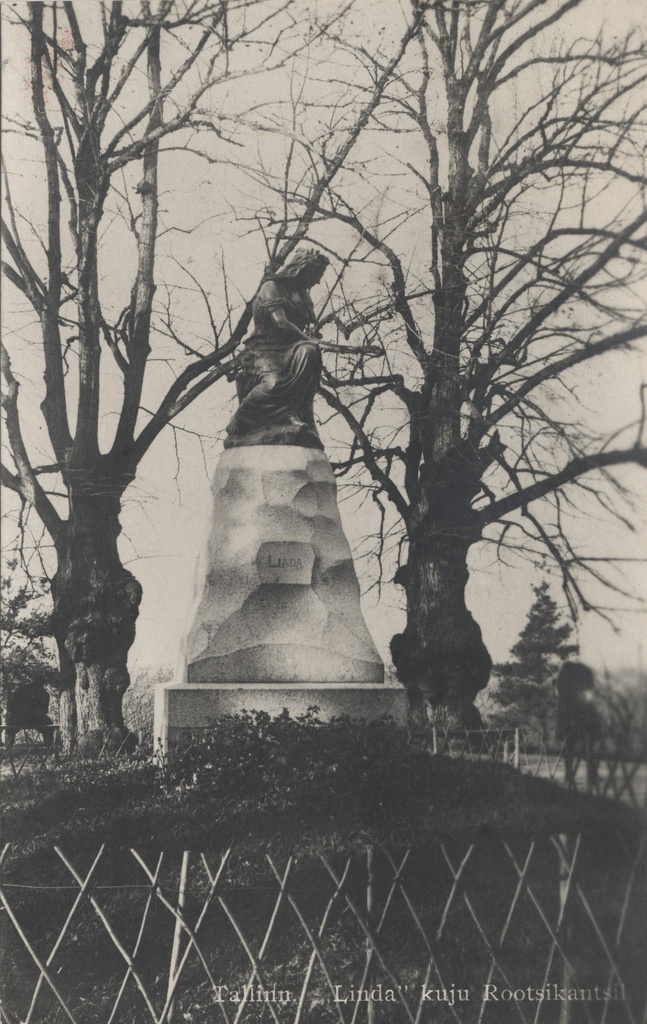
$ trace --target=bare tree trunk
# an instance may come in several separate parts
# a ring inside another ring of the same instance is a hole
[[[481,726],[479,713],[472,703],[477,693],[487,685],[492,663],[482,638],[480,628],[465,604],[465,590],[468,580],[467,555],[472,542],[469,515],[461,515],[459,502],[443,500],[443,487],[439,484],[426,489],[433,500],[423,500],[416,511],[417,527],[412,528],[408,564],[401,578],[407,594],[407,622],[404,632],[393,637],[391,648],[398,677],[408,690],[413,716],[420,716],[424,701],[433,708],[444,707],[450,724],[476,728]],[[453,498],[458,498],[454,489],[451,493]]]
[[[122,710],[122,698],[129,684],[127,656],[135,636],[135,623],[141,598],[141,585],[121,563],[117,547],[120,505],[118,495],[102,495],[97,485],[73,496],[71,516],[57,540],[58,569],[52,583],[54,601],[53,626],[61,657],[63,691],[62,695],[61,730],[64,747],[70,748],[76,730],[81,751],[90,752],[108,742],[110,747],[120,747],[127,737]]]
[[[71,753],[73,748],[77,733],[76,678],[75,666],[65,646],[65,632],[56,636],[58,651],[60,688],[59,705],[59,715],[60,737],[62,744],[62,748],[65,753]]]

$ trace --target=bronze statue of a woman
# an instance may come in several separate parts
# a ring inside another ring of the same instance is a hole
[[[245,350],[236,380],[239,407],[228,426],[224,448],[263,444],[284,444],[323,448],[313,419],[313,402],[321,373],[321,352],[315,340],[305,329],[315,321],[314,308],[309,292],[320,280],[329,262],[326,256],[312,249],[301,250],[283,267],[265,280],[253,301],[254,331],[245,341]]]

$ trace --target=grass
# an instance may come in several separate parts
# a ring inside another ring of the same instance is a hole
[[[524,775],[504,764],[435,757],[408,749],[402,736],[387,723],[357,727],[348,722],[316,729],[309,723],[255,721],[249,718],[231,720],[192,746],[175,761],[171,771],[162,772],[149,760],[81,761],[42,770],[6,782],[4,796],[4,839],[20,847],[24,862],[46,855],[55,844],[66,850],[95,850],[100,843],[149,851],[190,849],[218,853],[231,845],[251,856],[268,852],[307,855],[324,850],[342,852],[374,845],[403,847],[488,834],[503,838],[612,830],[636,830],[639,816],[622,805],[568,792],[559,785]]]
[[[72,762],[8,780],[4,787],[4,840],[13,846],[4,871],[12,905],[39,950],[51,950],[73,899],[70,877],[52,847],[59,846],[83,876],[103,842],[109,846],[95,880],[98,899],[128,948],[134,944],[146,894],[145,877],[127,848],[135,847],[150,866],[166,850],[162,890],[175,902],[182,850],[204,851],[213,870],[225,848],[234,847],[221,890],[253,948],[259,949],[276,900],[277,887],[264,856],[269,853],[282,872],[289,857],[295,858],[290,884],[308,921],[321,921],[330,893],[330,878],[316,854],[324,853],[340,874],[346,854],[354,854],[346,890],[359,908],[366,901],[366,846],[376,846],[376,907],[384,906],[393,876],[386,854],[411,848],[403,879],[428,934],[435,934],[452,884],[446,854],[457,866],[470,843],[477,841],[463,880],[476,911],[491,936],[501,933],[518,881],[502,839],[522,864],[535,838],[527,881],[540,905],[555,919],[560,888],[559,858],[548,835],[583,833],[578,873],[604,935],[615,937],[630,870],[627,854],[638,848],[641,819],[628,806],[570,793],[552,782],[526,776],[507,765],[447,758],[410,750],[402,734],[387,723],[318,725],[313,715],[300,721],[244,716],[223,722],[187,747],[165,771],[146,758]],[[84,1024],[105,1024],[124,965],[86,901],[56,959],[57,978]],[[489,974],[489,954],[461,899],[457,895],[438,954],[446,977],[479,989]],[[521,984],[539,984],[543,976],[538,965],[551,956],[552,940],[529,899],[519,900],[505,950],[506,971]],[[298,992],[312,951],[291,908],[284,905],[263,965],[267,977]],[[428,955],[402,899],[395,899],[380,940],[388,962],[414,989],[424,976]],[[358,981],[364,960],[364,936],[340,900],[323,942],[327,964],[345,986]],[[174,920],[156,899],[137,962],[158,1002],[164,1002]],[[248,961],[222,910],[214,904],[200,937],[221,979],[238,986],[250,975]],[[623,929],[622,967],[635,984],[629,994],[639,1008],[644,996],[638,967],[646,951],[642,916],[647,880],[638,872]],[[6,1003],[23,1019],[38,974],[9,926],[4,934]],[[178,1002],[178,1020],[209,1024],[219,1016],[197,957],[191,957]],[[580,940],[570,953],[582,978],[606,978],[609,969],[593,927],[580,908],[572,925]],[[307,1024],[324,1024],[337,1019],[323,977],[315,972]],[[193,856],[186,912],[195,921],[208,885],[198,858]],[[53,997],[44,991],[33,1024],[57,1024],[65,1018]],[[138,1023],[148,1020],[132,983],[124,999],[123,1019]],[[399,1008],[377,1007],[376,1022],[395,1024],[404,1018]],[[477,1023],[478,1001],[463,1009],[465,1024]],[[447,1007],[435,1007],[436,1024],[452,1024]],[[518,1019],[509,1007],[497,1011],[497,1024]],[[258,1024],[253,1005],[242,1020]],[[560,980],[558,960],[552,972]]]

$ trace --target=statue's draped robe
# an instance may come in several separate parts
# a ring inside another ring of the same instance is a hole
[[[241,368],[237,377],[237,388],[240,405],[228,427],[229,440],[225,443],[227,447],[241,443],[298,443],[320,447],[313,416],[313,400],[318,386],[321,368],[321,354],[317,343],[297,338],[274,323],[271,313],[282,307],[287,319],[302,331],[314,321],[314,310],[307,291],[286,280],[278,279],[274,283],[280,294],[269,300],[257,296],[253,302],[254,332],[246,341]],[[284,426],[295,435],[293,440],[271,429]],[[297,442],[297,432],[302,439]]]

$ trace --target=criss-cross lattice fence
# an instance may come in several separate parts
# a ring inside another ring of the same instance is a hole
[[[431,726],[430,739],[427,748],[429,753],[476,760],[498,761],[519,767],[522,733],[520,728],[508,729],[454,729],[435,724]]]
[[[423,850],[358,852],[350,856],[283,860],[270,855],[255,864],[235,853],[172,855],[103,849],[83,864],[68,851],[58,850],[47,863],[48,881],[32,878],[17,850],[4,849],[0,890],[4,921],[4,992],[1,1015],[6,1024],[167,1024],[176,1022],[239,1024],[364,1024],[506,1024],[507,1020],[529,1024],[643,1024],[647,1014],[647,961],[645,839],[633,835],[593,841],[556,836],[539,842],[484,840],[466,845],[431,844]]]
[[[0,776],[17,777],[26,769],[37,769],[47,767],[73,758],[76,747],[76,734],[67,750],[63,749],[59,725],[53,725],[53,738],[47,742],[37,730],[27,729],[18,730],[14,739],[8,742],[6,730],[2,729],[2,745],[0,745]],[[133,734],[123,735],[123,730],[109,729],[105,733],[101,741],[93,751],[84,751],[84,757],[95,760],[112,759],[126,753],[131,753],[134,745]],[[144,749],[140,739],[140,752]]]
[[[570,757],[565,743],[555,745],[542,740],[531,745],[524,740],[522,732],[520,743],[519,768],[523,772],[555,781],[588,793],[626,802],[639,809],[647,809],[647,762],[644,756],[634,755],[614,746],[601,744],[592,745],[587,744]]]
[[[494,761],[509,764],[528,774],[597,795],[626,802],[639,809],[647,809],[647,761],[644,756],[633,754],[610,744],[586,745],[571,756],[565,742],[553,742],[542,737],[529,740],[522,729],[487,729],[461,730],[432,725],[427,746],[428,753],[480,761]]]

